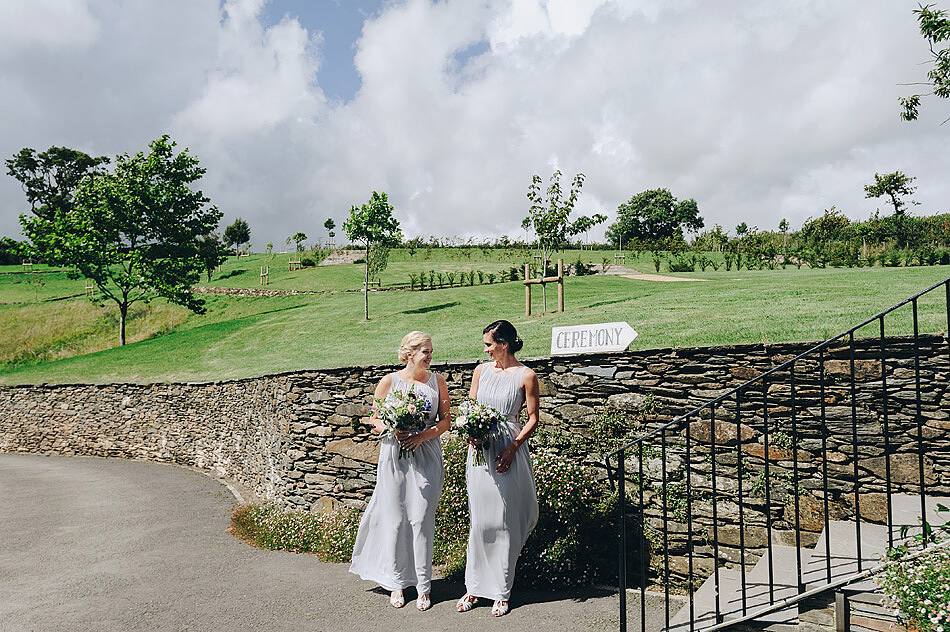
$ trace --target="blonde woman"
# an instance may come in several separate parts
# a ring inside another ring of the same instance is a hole
[[[424,430],[415,434],[400,432],[394,437],[382,437],[378,463],[376,487],[361,520],[349,571],[390,591],[390,604],[398,609],[405,604],[404,589],[415,585],[417,589],[417,608],[423,612],[431,607],[431,578],[436,509],[444,481],[444,471],[440,437],[451,425],[449,397],[446,382],[442,376],[429,370],[433,352],[431,336],[423,332],[413,330],[403,338],[397,355],[406,367],[382,378],[375,390],[375,397],[381,400],[392,390],[406,391],[412,389],[430,402],[430,409]],[[383,432],[383,425],[374,412],[370,420],[375,432]],[[400,448],[414,452],[411,457],[398,459]]]
[[[492,615],[503,616],[509,612],[509,599],[521,550],[537,522],[539,509],[531,459],[528,451],[527,440],[537,426],[539,418],[539,382],[534,372],[514,357],[524,344],[509,321],[501,320],[488,325],[483,332],[484,351],[491,359],[475,368],[470,393],[478,402],[496,409],[508,418],[501,426],[501,436],[491,441],[485,465],[475,466],[471,447],[465,468],[471,520],[465,577],[466,592],[456,605],[459,612],[470,611],[481,597],[493,600]],[[523,406],[527,409],[527,421],[523,428],[518,420]]]

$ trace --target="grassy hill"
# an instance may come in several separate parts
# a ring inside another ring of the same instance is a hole
[[[52,273],[44,286],[26,286],[13,275],[0,275],[0,302],[20,303],[0,305],[0,325],[5,333],[0,344],[0,383],[210,380],[243,377],[288,370],[360,364],[395,362],[395,349],[405,332],[418,328],[433,334],[436,360],[476,359],[481,355],[481,329],[497,318],[512,320],[525,340],[524,357],[548,354],[552,326],[627,320],[641,334],[630,349],[820,339],[833,335],[949,275],[950,267],[932,267],[709,272],[672,275],[708,279],[702,282],[666,283],[607,276],[569,277],[566,283],[567,312],[525,318],[522,283],[464,286],[420,292],[396,291],[371,293],[369,321],[362,321],[362,294],[340,291],[361,285],[362,266],[346,265],[279,273],[273,265],[270,288],[329,290],[322,294],[256,298],[207,296],[208,314],[199,316],[160,301],[138,307],[129,322],[130,345],[116,348],[115,309],[97,306],[83,298],[36,302],[82,291],[82,281],[69,281]],[[408,270],[508,268],[521,260],[483,259],[481,251],[465,256],[410,257],[397,251],[382,283],[408,283]],[[258,287],[258,266],[253,257],[230,261],[208,285],[220,286],[241,281],[241,287]],[[921,331],[942,331],[947,327],[942,294],[921,302]],[[888,324],[888,333],[905,333],[910,330],[909,316]],[[583,253],[586,260],[600,263],[602,253]]]

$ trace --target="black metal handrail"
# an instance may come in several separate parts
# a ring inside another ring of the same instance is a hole
[[[691,437],[691,423],[708,415],[711,486],[713,567],[711,571],[715,588],[715,618],[706,627],[724,627],[720,588],[720,516],[718,512],[717,477],[722,478],[716,433],[717,424],[726,422],[725,410],[735,405],[735,498],[737,502],[739,590],[741,594],[741,615],[747,618],[750,608],[747,578],[746,514],[747,504],[742,482],[746,477],[742,441],[744,407],[754,419],[759,405],[761,412],[763,451],[765,553],[768,557],[768,604],[788,603],[790,596],[776,597],[771,487],[774,476],[771,471],[773,434],[770,430],[770,386],[782,384],[782,376],[788,374],[792,465],[791,480],[794,509],[796,595],[802,595],[820,583],[830,585],[841,581],[841,569],[833,568],[831,551],[828,442],[832,435],[827,422],[826,359],[835,344],[846,338],[848,375],[847,392],[850,402],[850,433],[853,492],[856,573],[864,575],[864,552],[862,546],[860,447],[855,332],[877,321],[879,325],[880,369],[880,417],[884,438],[884,483],[888,547],[894,544],[891,458],[894,447],[890,434],[894,426],[888,410],[895,403],[889,400],[887,372],[887,342],[884,325],[885,317],[904,306],[913,306],[913,382],[918,484],[921,520],[927,521],[924,457],[923,416],[921,397],[921,351],[917,300],[944,285],[947,331],[950,335],[950,277],[818,344],[609,453],[606,458],[608,475],[617,484],[619,495],[619,554],[620,630],[627,630],[626,596],[628,551],[625,456],[632,448],[636,453],[638,496],[641,513],[638,541],[641,629],[645,632],[646,620],[645,594],[648,566],[645,548],[647,518],[644,512],[644,452],[648,442],[659,442],[661,464],[659,481],[662,487],[659,512],[660,537],[655,539],[663,546],[662,576],[665,598],[665,628],[671,628],[670,595],[670,474],[667,464],[671,432],[686,429],[681,449],[684,457],[685,515],[679,515],[679,523],[685,523],[685,578],[688,589],[688,630],[697,630],[696,607],[694,601],[695,563],[693,493],[692,479],[701,442]],[[802,477],[799,461],[800,417],[804,376],[797,368],[816,358],[820,425],[822,509],[825,553],[823,582],[812,581],[806,586],[802,555],[802,532],[800,504]],[[761,400],[743,397],[755,387],[761,387]],[[764,611],[761,597],[754,610]],[[611,466],[611,458],[617,457],[616,469]],[[905,340],[891,344],[899,347]]]

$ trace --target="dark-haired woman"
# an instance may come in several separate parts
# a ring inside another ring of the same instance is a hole
[[[539,382],[534,372],[516,359],[514,355],[523,344],[511,322],[502,320],[492,323],[483,332],[484,351],[491,359],[475,368],[469,396],[483,404],[495,408],[507,417],[500,430],[500,436],[493,440],[487,450],[486,465],[475,466],[473,460],[474,448],[470,446],[466,469],[467,486],[471,521],[465,578],[467,592],[456,605],[459,612],[470,611],[480,597],[494,600],[492,615],[501,616],[509,611],[509,599],[519,555],[538,518],[538,502],[532,466],[526,443],[539,421]],[[528,420],[524,427],[519,424],[520,411],[526,404]]]

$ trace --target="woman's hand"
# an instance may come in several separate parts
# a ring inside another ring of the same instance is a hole
[[[496,472],[501,473],[506,473],[510,468],[519,447],[517,443],[512,442],[495,458],[495,462],[499,465],[496,466]]]
[[[424,432],[413,434],[411,434],[405,431],[401,431],[396,434],[396,438],[402,448],[408,450],[413,451],[426,440],[423,436]]]

